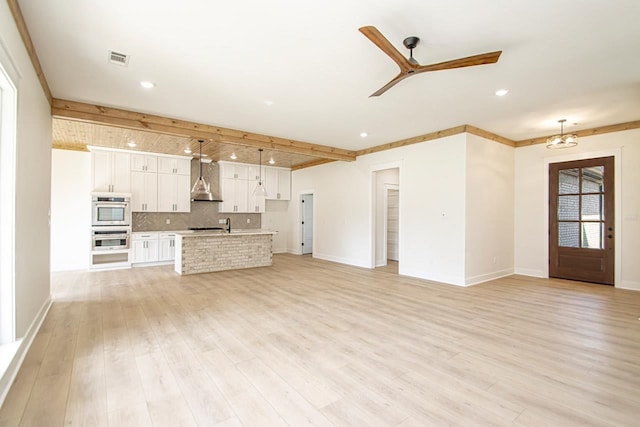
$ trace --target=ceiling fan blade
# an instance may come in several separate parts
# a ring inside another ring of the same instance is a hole
[[[493,52],[487,53],[457,59],[434,64],[424,65],[417,67],[414,74],[425,72],[459,68],[496,63],[501,55],[502,51],[497,51]]]
[[[416,68],[416,65],[413,64],[390,43],[374,26],[367,26],[359,28],[359,31],[370,40],[385,53],[404,71]]]
[[[401,81],[416,73],[409,73],[402,71],[393,79],[381,88],[379,89],[371,95],[368,97],[376,97],[380,95],[381,95]]]

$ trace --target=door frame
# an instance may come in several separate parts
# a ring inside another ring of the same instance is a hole
[[[621,251],[624,235],[622,227],[622,176],[621,172],[622,152],[621,148],[611,148],[613,149],[600,150],[556,156],[550,156],[544,157],[543,162],[544,171],[543,175],[544,195],[544,243],[543,252],[545,261],[544,268],[544,277],[549,278],[549,225],[549,164],[578,160],[582,160],[601,157],[614,157],[614,204],[615,208],[614,223],[614,229],[616,232],[616,236],[614,248],[614,287],[620,287],[622,283],[621,278],[621,261],[622,255]]]
[[[300,192],[298,197],[299,207],[299,218],[298,222],[300,227],[299,230],[299,253],[302,255],[311,255],[313,258],[315,243],[315,217],[314,219],[315,211],[315,197],[313,192]],[[302,200],[303,196],[311,196],[314,202],[312,208],[311,213],[313,220],[311,229],[312,239],[312,245],[310,254],[304,254],[304,249],[303,251],[302,245],[304,237],[304,224],[302,224],[304,206]]]
[[[398,168],[398,177],[399,187],[402,189],[404,177],[403,160],[373,165],[369,166],[369,198],[370,202],[369,207],[369,217],[370,255],[369,268],[376,268],[376,205],[377,201],[376,192],[376,173],[384,170]],[[403,191],[399,192],[399,222],[398,224],[399,232],[402,228],[402,215]],[[398,271],[401,272],[402,248],[400,244],[402,238],[399,233],[398,262]],[[386,222],[385,229],[386,231]]]
[[[383,184],[384,190],[383,213],[383,247],[382,251],[385,256],[382,264],[375,266],[380,267],[388,265],[388,259],[387,255],[388,247],[388,194],[389,190],[399,190],[400,188],[399,184]],[[398,223],[398,250],[399,248],[399,225]],[[399,210],[399,200],[398,202],[398,212]],[[398,199],[400,197],[398,193]]]
[[[302,204],[301,200],[303,195],[312,195],[314,201],[313,205],[312,214],[314,219],[312,228],[313,240],[311,257],[313,258],[315,253],[316,243],[316,195],[314,190],[302,190],[297,192],[297,198],[295,199],[297,203],[297,230],[298,234],[295,241],[295,249],[292,253],[298,255],[302,255],[302,246],[301,244],[303,235],[302,214]]]

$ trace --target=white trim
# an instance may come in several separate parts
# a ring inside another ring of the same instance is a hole
[[[394,184],[384,183],[383,186],[384,190],[383,211],[383,230],[382,234],[383,238],[382,252],[383,258],[380,263],[377,259],[375,267],[382,267],[387,265],[388,255],[388,194],[389,190],[400,190],[399,184]],[[398,236],[399,234],[399,224],[398,226]],[[399,209],[399,202],[398,204],[398,211]],[[399,250],[399,244],[398,247]]]
[[[9,344],[15,340],[15,225],[15,205],[17,125],[17,89],[20,76],[2,40],[0,40],[0,344]]]
[[[498,279],[504,277],[510,276],[514,274],[514,268],[510,268],[485,274],[470,277],[465,280],[465,286],[471,286],[475,285],[489,281]]]
[[[548,278],[548,274],[547,274],[542,270],[524,268],[520,268],[516,267],[514,273],[515,274],[533,277],[542,278]]]
[[[43,304],[41,308],[28,329],[26,334],[21,340],[9,365],[0,378],[0,407],[1,407],[9,391],[30,348],[52,304],[52,300],[49,296]]]
[[[630,281],[621,281],[621,282],[620,286],[616,285],[616,288],[635,291],[640,291],[640,282]]]
[[[331,255],[322,254],[318,254],[314,252],[312,255],[314,259],[315,258],[319,259],[348,265],[352,266],[365,268],[369,269],[373,268],[365,263],[358,263],[348,258],[338,257]]]
[[[566,154],[568,155],[547,157],[543,158],[544,173],[543,177],[545,201],[544,206],[545,221],[546,229],[549,230],[549,164],[554,163],[614,156],[614,173],[615,189],[614,187],[615,209],[614,227],[615,233],[615,244],[614,255],[615,259],[614,274],[614,287],[622,287],[621,277],[622,273],[622,241],[623,237],[622,222],[622,148],[607,149],[580,153]],[[544,236],[544,246],[543,251],[545,262],[544,278],[549,278],[549,272],[548,264],[549,256],[549,235],[545,231]]]
[[[313,217],[313,225],[312,229],[313,237],[312,252],[311,254],[313,258],[316,248],[316,197],[314,189],[308,189],[306,190],[301,190],[296,193],[297,196],[296,201],[298,205],[296,222],[298,226],[297,230],[298,234],[295,238],[293,249],[287,249],[287,252],[296,255],[303,255],[301,242],[303,237],[302,228],[302,206],[301,199],[302,195],[312,195],[314,200],[312,213]]]
[[[370,181],[369,190],[369,209],[370,251],[370,260],[367,268],[375,268],[376,264],[376,232],[375,228],[376,220],[376,197],[377,177],[376,173],[385,170],[398,168],[398,181],[402,186],[403,178],[403,159],[396,161],[371,165],[369,166],[369,177]],[[402,191],[399,194],[399,207],[398,230],[402,227],[401,215],[402,211]],[[398,268],[400,272],[401,252],[401,246],[398,245]]]
[[[311,214],[312,218],[312,226],[311,230],[312,238],[312,245],[310,253],[305,254],[302,247],[304,243],[305,234],[304,232],[305,226],[302,222],[303,216],[303,212],[305,208],[303,202],[303,196],[311,196],[312,200],[315,202],[315,197],[313,193],[306,192],[299,195],[299,218],[298,222],[300,226],[300,230],[299,239],[300,242],[299,247],[301,255],[306,255],[310,254],[313,256],[315,245],[315,204],[316,203],[312,203],[312,210]]]

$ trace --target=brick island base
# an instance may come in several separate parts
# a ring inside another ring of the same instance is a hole
[[[242,232],[224,233],[216,232],[176,233],[176,246],[175,271],[182,275],[258,267],[272,266],[272,237],[275,232],[257,230],[250,232]]]

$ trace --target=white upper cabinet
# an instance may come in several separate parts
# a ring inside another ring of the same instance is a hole
[[[265,187],[267,192],[266,200],[291,200],[291,172],[289,169],[272,167],[266,167]]]
[[[262,171],[262,177],[261,174],[261,167],[260,167],[256,165],[249,165],[247,171],[247,179],[253,181],[259,181],[261,177],[264,181],[265,168],[263,166]]]
[[[154,155],[142,154],[131,154],[131,171],[148,172],[157,172],[158,157]]]
[[[171,174],[186,175],[190,175],[191,171],[191,164],[190,159],[186,158],[170,157],[158,156],[158,173],[163,174]]]
[[[158,175],[154,172],[149,172],[131,171],[131,177],[132,187],[131,208],[132,212],[157,212],[158,208]]]
[[[158,176],[158,212],[190,212],[190,176],[184,175],[177,175],[160,173]]]
[[[219,204],[219,212],[230,213],[242,213],[253,212],[253,210],[249,210],[249,187],[252,182],[245,179],[221,178],[221,195],[223,202]]]
[[[131,193],[131,178],[130,174],[131,168],[131,153],[92,149],[92,183],[93,191],[98,192],[112,192]]]
[[[233,163],[223,162],[219,162],[220,172],[220,177],[224,179],[236,179],[247,180],[249,176],[249,165]]]
[[[221,195],[223,202],[219,204],[219,212],[224,213],[263,213],[265,210],[265,202],[264,197],[253,196],[253,192],[258,183],[259,177],[259,167],[255,165],[242,164],[225,162],[219,162]]]

